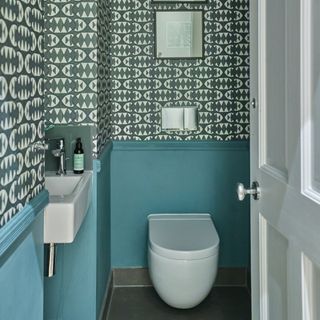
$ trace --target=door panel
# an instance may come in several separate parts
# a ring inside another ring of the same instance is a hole
[[[320,127],[320,41],[318,36],[320,23],[320,0],[250,0],[251,48],[251,99],[257,98],[258,107],[250,111],[251,121],[251,179],[259,182],[261,189],[261,197],[259,201],[251,200],[252,297],[252,320],[276,320],[280,319],[297,320],[320,320],[319,300],[320,296]]]
[[[320,59],[318,58],[320,55],[320,42],[319,35],[318,31],[320,26],[320,2],[313,0],[310,5],[311,5],[311,21],[307,22],[311,27],[311,42],[309,48],[307,48],[308,52],[310,49],[311,61],[311,73],[310,75],[312,83],[311,84],[311,124],[312,136],[309,142],[309,148],[311,149],[312,157],[310,160],[311,170],[311,183],[312,189],[316,191],[319,195],[320,189],[320,141],[320,108],[318,107],[320,103]]]
[[[303,320],[318,320],[320,316],[320,306],[318,302],[320,298],[320,270],[318,266],[314,263],[306,256],[302,254],[302,280],[303,302],[302,300],[303,306]]]
[[[303,193],[320,204],[320,138],[320,82],[320,40],[318,35],[318,31],[320,26],[320,5],[319,1],[313,0],[306,0],[301,4],[302,12],[302,18],[301,25],[303,45],[302,50],[302,75],[301,73],[302,91],[301,116],[302,120],[301,124],[302,128],[302,148],[303,152],[302,157]]]
[[[288,286],[287,282],[288,278],[288,241],[283,235],[270,225],[266,219],[260,214],[259,217],[260,269],[260,294],[261,308],[260,313],[261,319],[267,320],[268,319],[288,319]],[[252,319],[257,319],[253,317],[258,315],[254,314]]]
[[[261,112],[261,124],[265,129],[265,134],[260,135],[263,141],[258,145],[261,147],[260,153],[265,153],[265,157],[262,157],[260,165],[268,165],[269,169],[278,172],[285,177],[287,176],[286,159],[286,108],[281,107],[286,105],[285,92],[282,85],[286,82],[286,77],[285,70],[286,66],[285,61],[286,48],[285,35],[285,0],[264,0],[266,10],[260,14],[266,16],[261,18],[267,23],[261,28],[265,28],[265,42],[261,46],[261,50],[266,51],[263,54],[265,60],[263,85],[260,89],[264,91],[263,96],[265,100],[260,102],[263,109]]]
[[[287,260],[288,242],[286,238],[279,232],[270,225],[268,223],[267,228],[267,276],[268,282],[269,308],[269,319],[276,319],[283,320],[287,319]]]

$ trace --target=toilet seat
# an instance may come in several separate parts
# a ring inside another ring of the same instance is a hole
[[[219,238],[215,227],[209,214],[153,214],[148,216],[149,222],[149,246],[155,253],[170,259],[185,260],[192,260],[203,259],[218,254],[219,246]]]

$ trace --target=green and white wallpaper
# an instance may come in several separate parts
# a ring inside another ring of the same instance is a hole
[[[45,23],[46,35],[45,39],[46,89],[46,118],[49,123],[60,124],[94,124],[97,128],[97,147],[98,151],[110,135],[113,140],[244,140],[249,138],[249,0],[209,0],[204,4],[154,4],[149,0],[112,0],[108,1],[46,0]],[[154,58],[154,11],[158,10],[204,10],[204,59],[159,60]],[[197,105],[199,112],[199,130],[195,132],[166,133],[161,130],[161,107],[177,105]]]
[[[208,0],[208,4],[154,4],[149,0],[111,0],[112,18],[112,68],[111,72],[112,84],[112,139],[117,140],[150,140],[154,139],[165,140],[239,140],[248,139],[249,131],[249,0]],[[154,58],[154,12],[156,10],[204,10],[204,59],[172,59],[162,60]],[[161,107],[176,105],[190,105],[197,106],[199,111],[199,130],[195,132],[185,132],[169,134],[161,130]]]
[[[97,131],[93,138],[94,146],[94,154],[99,153],[104,144],[111,136],[110,121],[111,106],[110,101],[110,59],[108,58],[110,49],[110,12],[108,1],[100,0],[83,1],[73,0],[45,0],[45,42],[44,46],[45,70],[45,91],[46,123],[57,125],[93,125]]]
[[[34,150],[33,143],[40,141],[44,138],[43,104],[42,98],[43,94],[43,27],[42,0],[2,0],[0,7],[0,228],[9,221],[26,203],[43,189],[44,179],[44,153]]]
[[[90,124],[96,122],[97,116],[97,2],[93,1],[45,0],[45,41],[44,46],[45,50],[44,54],[45,60],[45,95],[46,117],[47,122],[51,124]]]
[[[110,3],[109,0],[98,0],[98,95],[97,118],[97,144],[98,154],[102,150],[105,144],[111,138],[111,112],[112,108],[111,101],[111,59],[110,55],[111,49],[111,35],[110,31],[111,17]]]

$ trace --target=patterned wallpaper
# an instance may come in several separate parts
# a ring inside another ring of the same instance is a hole
[[[97,150],[101,149],[104,143],[111,136],[113,140],[240,140],[249,138],[249,0],[210,0],[205,4],[154,4],[149,0],[95,0],[89,1],[67,0],[46,0],[45,25],[46,118],[49,123],[60,124],[94,124],[97,128]],[[191,9],[204,10],[204,59],[168,59],[162,60],[154,58],[154,13],[155,9],[164,10],[186,10]],[[199,112],[199,130],[195,132],[168,133],[161,131],[161,107],[178,105],[185,106],[197,105]]]
[[[97,124],[97,140],[98,154],[102,149],[106,142],[110,140],[111,134],[111,79],[110,75],[111,67],[111,60],[110,56],[111,48],[111,35],[110,31],[111,15],[110,5],[109,0],[98,0],[98,89]]]
[[[44,47],[45,65],[45,92],[46,120],[47,124],[92,125],[98,129],[93,138],[95,147],[93,151],[95,155],[101,150],[106,140],[110,138],[111,131],[110,126],[110,117],[111,107],[109,95],[110,87],[110,62],[108,58],[110,47],[109,23],[111,18],[107,0],[91,0],[87,1],[69,0],[45,0],[45,43]]]
[[[0,8],[0,228],[6,223],[32,198],[42,190],[44,179],[44,161],[43,152],[34,151],[32,144],[43,139],[44,132],[43,111],[43,63],[42,52],[43,28],[42,1],[21,0],[2,0]]]
[[[154,4],[149,0],[111,0],[112,18],[112,68],[111,72],[112,84],[112,134],[114,140],[149,140],[153,139],[168,140],[240,140],[249,138],[249,0],[208,0],[208,4]],[[196,9],[205,11],[204,51],[204,59],[159,60],[154,58],[154,9],[168,10]],[[170,134],[161,131],[161,107],[180,105],[197,105],[199,112],[199,130],[195,132],[185,132]]]
[[[88,1],[64,0],[45,0],[45,39],[44,48],[45,70],[45,93],[46,121],[50,124],[89,124],[96,122],[97,116],[97,4],[95,0]]]

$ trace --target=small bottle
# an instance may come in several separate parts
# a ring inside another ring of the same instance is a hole
[[[73,163],[74,173],[77,174],[82,174],[84,171],[84,152],[82,146],[81,138],[77,138],[76,146],[74,152],[74,159]]]

